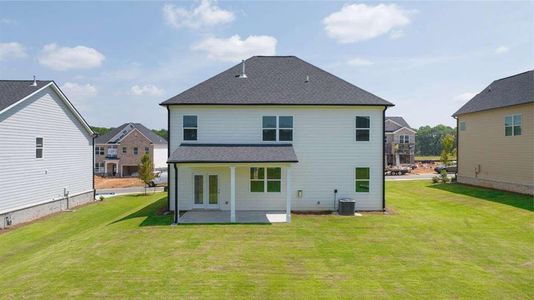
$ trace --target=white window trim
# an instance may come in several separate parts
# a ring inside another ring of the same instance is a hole
[[[512,129],[512,135],[510,135],[511,137],[516,136],[520,136],[515,134],[515,128],[514,117],[519,116],[521,117],[521,122],[519,126],[521,127],[521,136],[522,134],[522,120],[523,120],[521,112],[516,114],[509,115],[505,115],[504,119],[505,137],[507,137],[506,133],[506,129],[507,127],[511,127]],[[507,117],[511,117],[512,119],[512,125],[510,126],[506,126],[506,119]]]
[[[371,116],[369,115],[363,116],[365,115],[357,115],[353,118],[353,122],[354,126],[353,125],[354,131],[354,141],[360,143],[370,142],[371,140]],[[358,141],[356,135],[357,130],[369,130],[369,139],[366,141]],[[357,127],[357,117],[365,117],[369,118],[369,126],[370,127],[366,128]]]
[[[105,150],[104,146],[95,146],[95,156],[104,156],[105,154]],[[98,153],[97,155],[97,151],[98,149]]]
[[[249,170],[248,174],[249,178],[249,193],[256,194],[263,194],[267,193],[272,194],[277,194],[282,193],[282,169],[281,167],[250,167]],[[252,169],[253,168],[261,169],[263,168],[264,170],[264,179],[251,179],[250,176],[250,169]],[[279,181],[280,183],[280,191],[278,192],[268,192],[267,189],[267,185],[268,181]],[[280,179],[268,179],[267,170],[269,168],[280,168]],[[262,192],[253,192],[251,189],[251,182],[253,181],[263,181],[264,185],[264,191]]]
[[[409,144],[410,142],[410,140],[409,135],[399,135],[399,144]]]
[[[262,143],[293,143],[295,139],[295,119],[294,115],[276,115],[272,114],[274,115],[262,115],[261,119],[260,120],[260,139]],[[292,130],[292,140],[288,141],[281,141],[279,138],[279,132],[281,129],[284,130],[284,129],[288,129]],[[276,127],[272,128],[264,128],[263,125],[263,118],[265,117],[275,117],[276,119]],[[291,128],[280,128],[279,121],[280,116],[281,117],[291,117],[292,119],[292,126]],[[275,130],[275,137],[276,135],[275,141],[264,141],[263,138],[263,131],[264,129],[271,130]]]
[[[44,159],[44,137],[40,136],[37,136],[35,139],[36,144],[35,145],[35,159],[40,160]],[[37,146],[37,139],[40,138],[42,139],[42,143],[41,146]],[[36,153],[38,149],[41,149],[41,157],[37,157],[37,153]]]
[[[460,121],[459,124],[459,130],[462,131],[466,131],[466,122],[464,121]]]
[[[187,115],[182,115],[182,142],[189,143],[194,143],[199,141],[199,119],[198,115],[189,114]],[[186,129],[195,129],[197,134],[196,135],[196,140],[186,140],[185,138],[185,134],[184,134]],[[196,127],[185,127],[184,125],[184,121],[185,117],[196,117]]]
[[[355,193],[359,194],[360,193],[370,193],[371,191],[371,183],[372,173],[371,175],[372,170],[371,167],[367,166],[358,166],[354,167],[354,188]],[[358,181],[368,181],[369,185],[369,191],[365,192],[360,192],[356,191],[356,182]],[[356,169],[358,168],[368,168],[369,170],[369,179],[358,179],[357,177],[357,173]]]

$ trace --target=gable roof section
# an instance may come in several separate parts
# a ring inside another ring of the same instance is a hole
[[[245,60],[245,73],[248,78],[239,78],[242,67],[241,63],[165,101],[160,105],[312,105],[358,105],[381,106],[393,106],[393,104],[327,72],[294,56],[255,56]]]
[[[491,84],[469,101],[456,112],[453,115],[453,117],[463,114],[516,105],[534,102],[534,70],[525,72],[493,81]]]
[[[120,126],[111,130],[107,133],[103,135],[99,136],[95,138],[95,144],[106,144],[111,142],[110,140],[119,133],[127,126],[131,124],[135,127],[134,128],[141,132],[148,140],[154,144],[167,144],[166,140],[153,132],[140,123],[125,123]],[[121,140],[127,136],[126,134]]]
[[[54,81],[48,80],[41,81],[41,80],[36,81],[37,85],[33,86],[33,80],[0,80],[0,114],[4,113],[22,102],[30,98],[35,94],[48,87],[51,87],[54,91],[83,126],[89,134],[94,135],[94,133],[87,122],[83,118],[80,114],[56,84]]]
[[[416,131],[402,118],[404,117],[396,116],[389,116],[391,117],[386,116],[385,120],[388,121],[388,120],[391,122],[386,122],[385,125],[385,131],[388,132],[394,132],[400,129],[405,128],[406,128],[412,131]]]
[[[291,144],[181,144],[171,155],[168,160],[169,163],[254,163],[267,162],[290,163],[295,163],[299,161]]]

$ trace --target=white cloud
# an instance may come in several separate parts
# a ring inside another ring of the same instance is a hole
[[[472,99],[478,93],[470,92],[465,92],[463,93],[458,95],[454,97],[454,100],[457,102],[463,103],[468,101]]]
[[[250,36],[243,40],[238,34],[225,39],[210,37],[192,46],[193,50],[204,52],[207,54],[208,58],[220,61],[236,62],[254,55],[275,55],[277,40],[271,36]]]
[[[397,30],[392,30],[390,33],[390,38],[393,39],[398,39],[404,37],[404,31],[399,29]]]
[[[410,19],[412,12],[403,9],[394,4],[381,4],[373,6],[364,4],[352,4],[350,5],[344,5],[341,10],[333,13],[323,19],[323,25],[328,35],[341,43],[352,43],[370,39],[389,32],[394,29],[404,26],[410,23]]]
[[[509,48],[505,46],[500,46],[496,48],[495,51],[496,54],[503,54],[508,52],[509,50]]]
[[[42,64],[54,70],[62,71],[72,69],[86,69],[99,67],[105,59],[104,55],[95,49],[83,46],[67,47],[60,47],[55,43],[44,45],[41,55],[38,60]]]
[[[0,61],[9,58],[22,58],[27,56],[26,51],[24,46],[19,43],[15,42],[10,42],[6,43],[0,43]]]
[[[347,62],[348,65],[353,66],[369,66],[375,64],[372,61],[360,58],[355,58],[348,61]]]
[[[141,85],[136,85],[132,86],[129,93],[135,96],[145,96],[143,95],[152,96],[159,96],[163,95],[164,91],[164,90],[159,88],[156,86],[152,84],[146,84],[148,85],[139,86]]]
[[[65,82],[61,87],[61,89],[70,100],[70,98],[75,99],[88,98],[96,96],[98,93],[98,91],[96,87],[90,84],[82,84],[70,82]]]
[[[201,0],[198,6],[191,10],[188,10],[181,7],[177,7],[172,4],[165,4],[163,8],[163,15],[166,22],[173,27],[178,28],[185,27],[194,29],[232,22],[235,18],[233,12],[219,8],[216,4],[216,1],[205,0]]]

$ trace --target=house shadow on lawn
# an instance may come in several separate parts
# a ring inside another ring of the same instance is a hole
[[[530,211],[534,211],[534,197],[526,195],[503,191],[455,183],[453,184],[436,184],[429,186],[432,188],[473,197],[484,200],[499,203]]]
[[[172,214],[164,215],[163,212],[165,212],[167,205],[167,197],[164,197],[152,203],[129,215],[125,217],[110,223],[110,225],[121,222],[127,220],[137,218],[145,218],[138,226],[167,226],[172,224],[173,220]]]

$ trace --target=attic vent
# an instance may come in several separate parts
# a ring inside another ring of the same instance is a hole
[[[309,75],[306,75],[305,83],[308,83],[310,80]]]
[[[33,81],[31,85],[32,86],[37,86],[36,78],[35,74],[33,77]]]
[[[241,74],[237,77],[240,78],[247,78],[247,76],[245,72],[245,60],[242,60],[242,69]]]

